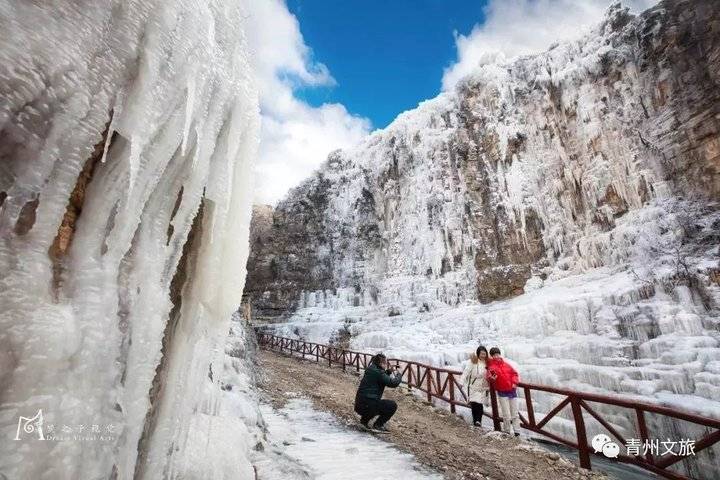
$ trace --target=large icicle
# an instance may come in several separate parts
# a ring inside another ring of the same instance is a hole
[[[223,370],[225,341],[232,312],[237,309],[243,287],[249,219],[251,161],[255,153],[258,124],[257,96],[249,67],[241,6],[238,2],[183,0],[164,2],[153,0],[60,1],[49,4],[0,0],[0,323],[0,471],[9,478],[48,479],[109,478],[250,478],[253,470],[247,459],[248,434],[258,417],[251,415],[244,429],[222,427],[239,422],[223,420],[218,374]],[[23,431],[15,442],[18,417],[33,417],[41,409],[45,441]]]

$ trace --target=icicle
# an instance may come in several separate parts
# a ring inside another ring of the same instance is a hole
[[[187,97],[185,115],[185,122],[183,132],[183,137],[181,147],[181,152],[183,156],[186,154],[186,148],[190,129],[194,111],[195,95],[195,76],[194,73],[189,75],[187,89]]]
[[[101,159],[101,163],[105,163],[107,156],[108,150],[114,134],[116,125],[116,119],[120,118],[122,114],[122,108],[124,100],[124,96],[122,92],[117,92],[111,112],[111,118],[106,137],[103,149],[103,153]]]
[[[140,166],[140,154],[142,150],[138,137],[133,135],[130,139],[130,152],[128,160],[128,194],[126,206],[128,209],[132,203],[133,196],[133,192]]]

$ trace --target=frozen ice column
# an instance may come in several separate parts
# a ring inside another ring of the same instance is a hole
[[[0,217],[0,467],[7,478],[247,478],[251,473],[244,436],[255,418],[228,429],[220,416],[218,380],[231,313],[237,308],[243,288],[250,206],[250,168],[257,144],[258,106],[244,35],[243,2],[197,1],[61,1],[45,4],[0,0]],[[16,429],[19,416],[31,418],[42,409],[44,441]]]

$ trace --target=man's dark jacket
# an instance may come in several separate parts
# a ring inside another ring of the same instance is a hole
[[[399,386],[402,381],[402,375],[395,375],[391,376],[375,364],[372,364],[366,368],[363,378],[360,383],[356,396],[356,401],[361,398],[377,399],[381,399],[386,386],[393,388]]]

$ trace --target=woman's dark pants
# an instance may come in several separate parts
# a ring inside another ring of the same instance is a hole
[[[378,419],[374,422],[374,426],[382,426],[393,416],[397,409],[397,405],[395,401],[389,400],[358,397],[355,402],[355,412],[361,416],[361,423],[367,425],[370,420],[378,415]]]
[[[483,404],[475,402],[470,402],[470,405],[472,413],[473,420],[473,424],[479,424],[482,422],[483,412]]]

